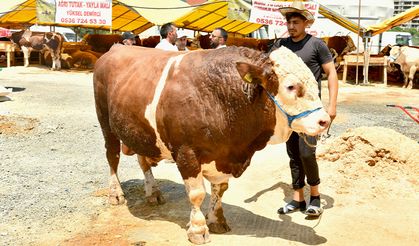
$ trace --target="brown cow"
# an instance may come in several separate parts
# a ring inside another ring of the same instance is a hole
[[[344,56],[345,55],[357,49],[351,37],[349,36],[333,36],[331,37],[322,37],[321,39],[325,42],[333,56],[335,63],[335,67],[338,68]]]
[[[30,54],[32,50],[37,50],[41,52],[48,50],[52,57],[52,70],[58,69],[57,70],[61,69],[61,51],[63,44],[64,38],[61,33],[51,32],[33,32],[29,30],[24,30],[17,32],[13,33],[10,40],[20,47],[24,54],[24,65],[26,68],[29,64],[29,60]]]
[[[141,39],[141,43],[139,43],[137,44],[144,47],[155,48],[160,41],[160,36],[151,36],[143,39]]]
[[[83,38],[82,42],[91,46],[93,51],[101,53],[105,53],[106,52],[116,43],[122,43],[122,36],[118,34],[86,34]]]
[[[222,204],[223,193],[227,190],[229,177],[240,177],[250,163],[252,157],[256,151],[264,148],[272,136],[279,137],[282,142],[288,138],[292,130],[314,136],[328,127],[330,120],[318,96],[318,85],[312,74],[302,60],[285,47],[280,48],[268,55],[261,52],[242,47],[230,47],[212,50],[200,50],[188,52],[173,52],[134,46],[115,45],[97,61],[94,71],[94,91],[97,114],[105,140],[106,154],[111,170],[109,201],[113,204],[123,204],[125,199],[117,174],[122,141],[123,153],[137,154],[145,180],[145,191],[148,202],[155,203],[165,202],[150,169],[163,159],[170,159],[175,161],[183,179],[192,208],[187,233],[191,242],[199,244],[209,242],[209,231],[223,233],[230,230],[223,213]],[[206,194],[203,177],[211,182],[211,194],[209,212],[205,218],[200,208]]]
[[[238,46],[245,47],[261,51],[268,52],[269,52],[273,44],[278,39],[260,39],[244,37],[228,37],[226,44],[228,46]],[[204,49],[211,49],[210,40],[210,34],[206,35],[200,35],[200,34],[195,38],[197,39],[199,44],[198,47]]]

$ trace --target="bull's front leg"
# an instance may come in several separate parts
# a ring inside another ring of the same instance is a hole
[[[21,48],[23,52],[24,56],[24,67],[28,67],[29,63],[29,59],[31,51],[30,48],[23,46]]]
[[[60,54],[55,53],[57,52],[51,51],[50,54],[51,52],[52,60],[52,66],[51,70],[60,70],[61,68],[61,59]]]
[[[179,150],[175,161],[184,181],[186,190],[191,206],[190,220],[187,226],[188,226],[187,234],[190,241],[196,244],[203,244],[209,242],[209,232],[204,215],[201,210],[201,206],[206,194],[202,172],[200,163],[198,162],[193,150],[183,145]]]
[[[211,197],[210,202],[209,211],[207,215],[207,222],[210,232],[219,233],[223,233],[227,232],[231,230],[227,223],[223,213],[222,202],[222,198],[223,194],[228,188],[228,183],[222,183],[220,184],[211,184]]]
[[[189,228],[188,227],[187,233],[189,240],[193,243],[198,244],[202,244],[210,242],[209,237],[209,230],[206,224],[205,218],[200,208],[206,194],[202,173],[199,173],[197,177],[195,178],[192,177],[185,180],[184,179],[186,191],[190,201],[192,208],[190,216],[190,220],[188,224]]]

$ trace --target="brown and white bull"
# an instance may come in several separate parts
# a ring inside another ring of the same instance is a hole
[[[399,47],[401,46],[393,46],[390,51],[390,56],[388,57],[390,61],[399,64],[402,71],[404,75],[404,83],[403,87],[411,89],[413,88],[413,81],[416,73],[419,69],[419,49],[411,47],[405,46]]]
[[[163,159],[170,159],[175,161],[183,179],[192,208],[188,225],[187,235],[192,242],[198,244],[209,242],[209,231],[221,234],[230,230],[223,213],[222,204],[223,193],[227,190],[229,177],[240,177],[250,163],[255,151],[263,149],[274,134],[283,142],[289,137],[291,130],[312,135],[318,134],[328,127],[330,120],[319,99],[317,82],[302,60],[286,48],[282,47],[268,55],[262,52],[243,47],[231,47],[213,50],[200,50],[189,52],[172,52],[140,47],[115,45],[97,61],[94,71],[94,91],[97,114],[105,140],[106,155],[110,168],[110,180],[109,201],[113,204],[123,204],[125,200],[117,174],[121,149],[124,154],[136,154],[145,178],[145,190],[147,201],[153,203],[164,203],[164,199],[154,179],[151,168]],[[211,194],[209,210],[205,217],[201,210],[201,206],[206,194],[203,177],[211,183]]]
[[[30,54],[32,50],[36,50],[42,52],[48,50],[52,57],[52,69],[57,70],[61,69],[61,51],[64,39],[62,35],[58,33],[52,32],[33,32],[29,30],[24,30],[17,32],[13,33],[10,38],[12,42],[19,46],[19,48],[23,51],[24,55],[24,65],[26,68],[29,64],[29,60]]]

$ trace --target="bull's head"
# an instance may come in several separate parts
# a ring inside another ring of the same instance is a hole
[[[269,59],[273,62],[268,66],[262,67],[246,63],[237,62],[237,68],[244,81],[250,83],[255,83],[261,85],[277,107],[277,127],[274,134],[286,139],[289,135],[291,130],[314,136],[319,134],[327,128],[330,122],[330,117],[323,108],[319,95],[318,84],[310,70],[298,56],[284,46],[270,53]],[[272,88],[271,83],[272,77],[278,80],[278,88]],[[284,133],[285,126],[290,126]]]
[[[391,62],[395,62],[400,55],[401,53],[401,47],[399,46],[392,46],[389,53],[391,54],[389,55],[388,60]]]

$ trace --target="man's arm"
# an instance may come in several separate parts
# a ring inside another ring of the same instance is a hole
[[[328,113],[332,120],[336,117],[336,107],[337,103],[338,87],[338,79],[335,67],[333,61],[321,65],[323,66],[322,67],[327,76],[328,80],[329,101],[328,112]]]

